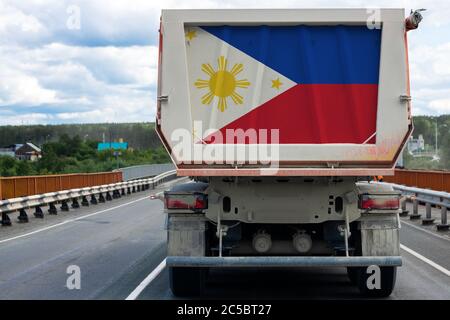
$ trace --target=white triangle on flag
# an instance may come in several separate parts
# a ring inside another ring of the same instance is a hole
[[[193,131],[194,141],[198,142],[209,134],[205,129],[220,129],[235,120],[296,85],[296,83],[250,56],[204,30],[199,27],[185,27],[186,41],[186,52],[188,68],[191,116],[191,123],[201,121],[203,133]],[[221,65],[224,72],[221,77],[217,77]]]

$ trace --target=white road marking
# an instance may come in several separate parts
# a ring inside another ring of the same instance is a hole
[[[424,232],[438,238],[445,240],[450,241],[450,238],[445,237],[441,235],[436,234],[426,229],[422,228],[419,227],[415,225],[405,221],[401,220],[402,225],[403,223],[413,228]]]
[[[157,277],[166,266],[166,259],[164,259],[144,280],[131,292],[125,300],[136,300],[138,297],[147,286]]]
[[[46,227],[27,233],[13,237],[1,240],[0,239],[0,244],[6,242],[17,239],[25,237],[51,229],[63,225],[92,216],[109,211],[114,210],[121,207],[144,200],[145,199],[150,199],[148,198],[150,197],[146,196],[120,205],[99,211],[89,214],[72,219],[71,219]]]
[[[166,266],[166,259],[164,259],[145,279],[141,282],[125,300],[133,300],[137,299],[142,292],[161,272]],[[401,244],[400,243],[400,248],[404,250],[441,272],[450,277],[450,271],[432,261],[416,252],[409,248]]]
[[[400,248],[414,256],[419,259],[428,264],[437,270],[441,272],[450,277],[450,271],[441,266],[427,258],[418,253],[411,249],[401,244],[400,243]]]

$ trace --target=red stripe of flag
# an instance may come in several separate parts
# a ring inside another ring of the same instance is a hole
[[[225,139],[227,129],[240,129],[244,130],[251,129],[279,129],[279,144],[317,144],[348,143],[361,144],[365,142],[372,144],[376,142],[374,134],[376,130],[378,84],[321,84],[317,85],[299,84],[279,95],[225,126],[219,130]],[[208,141],[211,136],[203,140],[207,143],[214,143],[214,141]],[[237,143],[236,138],[234,142],[226,141],[226,143]],[[271,143],[270,134],[267,143]],[[255,143],[247,140],[246,144]]]

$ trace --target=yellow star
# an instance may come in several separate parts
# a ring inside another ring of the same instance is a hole
[[[283,83],[281,82],[279,78],[278,78],[274,80],[270,80],[272,81],[272,88],[280,89],[280,87]]]
[[[191,41],[195,36],[196,38],[196,31],[194,30],[189,30],[191,31],[187,31],[185,35],[188,40]]]

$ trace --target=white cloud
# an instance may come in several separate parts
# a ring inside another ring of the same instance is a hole
[[[36,33],[41,32],[46,29],[41,22],[34,16],[25,14],[23,12],[12,6],[7,5],[0,1],[0,32],[4,34],[10,31],[18,31]]]
[[[448,99],[440,99],[431,101],[430,106],[434,111],[435,109],[438,113],[445,114],[450,114],[450,98],[446,98]]]
[[[150,121],[154,120],[152,90],[156,84],[156,70],[157,48],[150,46],[112,47],[90,47],[72,46],[53,43],[37,48],[29,48],[14,46],[9,47],[3,46],[0,50],[0,60],[5,62],[10,67],[0,69],[0,114],[7,109],[14,112],[18,115],[29,112],[29,108],[41,105],[41,111],[53,116],[42,119],[53,122],[77,122],[120,121]],[[3,116],[2,124],[6,120]]]
[[[450,52],[450,41],[435,46],[425,45],[421,46],[417,45],[410,50],[411,86],[413,101],[413,114],[425,114],[430,115],[437,114],[450,113],[449,108],[445,106],[450,96],[450,66],[449,62]]]
[[[27,50],[27,52],[20,56],[29,61],[36,61],[47,64],[61,64],[66,63],[77,64],[85,68],[83,72],[89,71],[96,79],[109,83],[136,83],[142,85],[152,85],[156,84],[155,71],[157,67],[157,55],[158,49],[153,46],[139,46],[117,47],[110,46],[102,47],[93,47],[71,46],[57,43],[53,43],[36,49]]]
[[[403,7],[407,10],[424,7],[428,9],[420,29],[409,34],[412,93],[414,100],[413,114],[434,114],[450,112],[448,105],[450,94],[450,33],[450,1],[362,0],[313,0],[309,1],[285,0],[272,1],[266,0],[232,0],[225,2],[217,0],[167,0],[163,1],[133,0],[30,0],[24,1],[0,0],[0,124],[73,122],[126,121],[153,121],[154,115],[157,75],[157,33],[161,8],[238,8],[341,7]],[[81,14],[81,30],[71,30],[67,29],[67,8],[71,5],[79,6]]]
[[[39,83],[38,79],[20,71],[10,69],[6,66],[3,66],[0,70],[0,107],[15,105],[37,105],[47,103],[53,103],[57,101],[55,91],[44,88]]]
[[[211,8],[287,8],[360,7],[403,7],[407,10],[415,8],[427,8],[426,16],[427,24],[434,27],[441,27],[450,25],[448,17],[450,9],[450,2],[446,0],[341,0],[312,0],[308,1],[288,0],[271,1],[267,0],[230,0],[226,1],[214,0],[132,0],[117,0],[113,1],[107,0],[29,0],[25,1],[1,0],[7,6],[17,11],[16,15],[29,17],[37,21],[48,30],[48,35],[40,34],[35,41],[54,41],[78,45],[82,43],[90,46],[101,45],[147,45],[156,44],[160,13],[162,9]],[[66,9],[73,5],[79,6],[81,15],[81,30],[69,30],[66,25],[70,15]],[[3,35],[0,31],[0,40]]]
[[[443,78],[450,80],[450,66],[449,62],[450,50],[450,39],[447,39],[449,42],[433,46],[426,45],[420,46],[416,46],[410,49],[410,63],[412,74],[412,80],[416,81],[422,85],[442,83]]]
[[[41,39],[47,38],[49,36],[49,32],[44,23],[37,18],[33,13],[26,13],[14,6],[0,0],[0,44],[11,43],[24,43],[31,44]]]
[[[47,123],[51,122],[52,118],[52,115],[49,115],[41,113],[30,113],[28,114],[21,115],[5,116],[0,116],[0,125],[27,125],[38,124]]]

